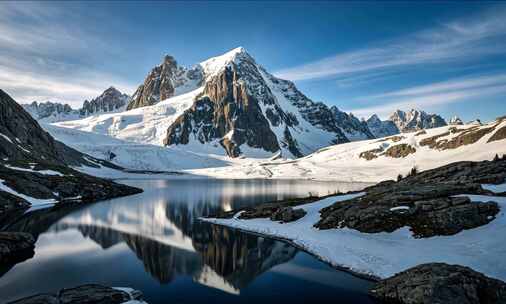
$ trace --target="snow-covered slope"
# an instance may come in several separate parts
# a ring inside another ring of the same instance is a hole
[[[191,176],[225,178],[271,178],[308,179],[365,182],[377,182],[388,179],[395,179],[398,174],[407,174],[415,165],[421,171],[454,162],[468,160],[475,161],[492,159],[496,154],[500,155],[506,154],[506,119],[503,118],[482,126],[471,124],[459,126],[448,126],[377,139],[347,143],[323,148],[307,156],[294,160],[286,160],[274,158],[229,158],[225,156],[214,154],[209,151],[203,153],[189,152],[182,146],[163,147],[154,145],[134,143],[104,135],[48,125],[44,126],[55,138],[64,142],[76,149],[96,157],[110,159],[111,151],[114,155],[111,161],[127,168],[143,170],[178,171],[187,173]],[[96,169],[93,174],[110,177],[126,177],[116,172],[102,172]]]
[[[378,182],[389,179],[395,179],[398,174],[407,174],[415,165],[420,171],[459,161],[469,161],[492,160],[496,154],[501,155],[506,154],[506,117],[482,126],[474,125],[448,126],[378,139],[341,144],[324,148],[310,155],[296,160],[266,161],[245,162],[228,168],[213,168],[202,170],[190,170],[193,174],[213,176],[233,176],[245,178],[303,178],[323,180]]]

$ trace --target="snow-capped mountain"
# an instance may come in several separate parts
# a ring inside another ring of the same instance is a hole
[[[371,131],[366,121],[357,119],[352,113],[349,114],[345,112],[339,110],[336,106],[332,106],[330,109],[334,116],[336,123],[341,129],[350,141],[372,139],[377,137]]]
[[[202,71],[199,65],[189,69],[177,65],[177,61],[170,55],[166,55],[161,64],[152,69],[145,79],[144,83],[138,87],[127,107],[128,110],[153,105],[168,98],[186,93],[195,89],[200,85],[203,76]]]
[[[428,114],[423,111],[413,109],[408,112],[406,112],[399,110],[395,111],[390,117],[389,120],[393,121],[394,123],[401,132],[406,132],[439,127],[446,126],[447,124],[445,120],[440,116],[436,114]]]
[[[165,56],[161,64],[155,67],[136,91],[127,107],[128,111],[101,115],[59,124],[60,126],[94,132],[140,143],[182,147],[189,151],[229,155],[235,157],[239,155],[269,157],[280,152],[284,157],[300,157],[330,144],[343,143],[352,140],[373,138],[366,125],[351,115],[341,112],[337,108],[331,109],[321,102],[313,102],[298,90],[292,82],[277,78],[270,74],[262,67],[242,48],[237,48],[223,55],[209,59],[189,68],[179,66],[173,57]]]
[[[99,96],[91,100],[92,101],[85,100],[82,107],[79,109],[72,109],[70,105],[61,103],[48,101],[39,103],[35,101],[30,104],[22,104],[23,107],[33,118],[42,123],[52,123],[72,120],[76,120],[101,113],[106,113],[124,110],[131,98],[126,94],[122,93],[114,87],[109,87]]]
[[[125,107],[130,100],[130,97],[126,94],[122,93],[114,87],[109,87],[99,96],[91,100],[92,101],[85,100],[82,107],[79,112],[82,117],[87,117],[87,116],[99,113],[104,113],[117,111],[124,110]]]
[[[45,122],[50,123],[65,120],[79,119],[79,111],[72,109],[70,105],[54,102],[47,101],[45,102],[39,102],[35,101],[30,104],[22,104],[23,108],[35,119],[41,122]]]
[[[214,57],[188,68],[179,65],[172,56],[165,55],[160,65],[154,67],[139,87],[126,107],[127,111],[96,115],[84,119],[59,123],[58,126],[92,132],[142,144],[153,144],[171,147],[178,147],[191,152],[232,156],[269,157],[276,155],[291,158],[303,156],[329,145],[386,136],[413,129],[428,128],[447,124],[439,116],[413,110],[407,113],[398,110],[392,120],[383,122],[375,115],[367,121],[362,121],[350,114],[341,111],[336,107],[330,107],[320,102],[314,102],[297,89],[294,83],[276,77],[268,72],[243,48],[237,48],[220,56]]]
[[[379,138],[389,136],[400,133],[400,132],[398,128],[393,121],[389,120],[382,121],[376,114],[373,114],[366,122],[369,129],[372,134],[377,138]]]
[[[462,120],[458,117],[457,116],[453,116],[448,123],[450,125],[462,125],[464,124]]]

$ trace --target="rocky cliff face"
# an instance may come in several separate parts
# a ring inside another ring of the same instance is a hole
[[[412,109],[410,112],[406,112],[399,110],[395,111],[390,117],[390,118],[401,132],[405,132],[416,131],[422,129],[436,128],[447,125],[446,121],[440,116],[436,114],[428,114],[423,111]]]
[[[178,88],[184,90],[187,88],[193,88],[195,83],[199,83],[202,79],[202,74],[199,67],[188,69],[178,66],[176,61],[172,56],[166,55],[164,58],[162,63],[154,68],[152,70],[145,79],[144,83],[138,87],[127,107],[128,110],[155,104],[162,100],[169,98],[175,95]]]
[[[388,120],[383,121],[379,119],[379,117],[375,114],[369,118],[366,122],[371,132],[376,138],[385,137],[393,135],[400,133],[399,129],[398,128],[392,121]]]
[[[128,95],[122,93],[113,87],[109,87],[99,96],[95,98],[90,101],[86,100],[84,101],[83,106],[79,111],[80,115],[84,117],[94,114],[99,113],[103,113],[115,111],[123,109],[130,99]]]
[[[325,145],[349,141],[336,123],[335,116],[329,108],[321,103],[314,103],[296,89],[293,83],[276,78],[268,73],[241,47],[222,56],[211,59],[200,64],[204,80],[203,91],[197,98],[192,107],[185,111],[168,129],[164,145],[181,145],[196,141],[202,144],[212,143],[221,145],[229,156],[235,157],[240,155],[244,146],[269,153],[273,153],[284,150],[289,156],[299,157]],[[321,134],[314,134],[316,143],[304,142],[300,137],[310,137],[312,129]]]

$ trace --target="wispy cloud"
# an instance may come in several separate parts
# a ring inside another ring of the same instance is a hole
[[[299,66],[278,71],[275,73],[278,77],[293,80],[302,80],[360,74],[381,70],[389,70],[394,71],[416,65],[436,64],[458,62],[492,54],[503,54],[506,50],[506,39],[500,39],[506,37],[506,9],[500,8],[469,18],[453,21],[395,40],[385,42],[365,48],[343,53]]]
[[[8,92],[19,102],[43,101],[48,100],[66,102],[74,106],[80,106],[84,99],[88,99],[101,93],[108,86],[113,85],[132,94],[133,86],[125,81],[102,71],[93,64],[92,51],[101,50],[104,55],[111,55],[118,51],[97,34],[76,25],[81,22],[94,22],[90,20],[81,20],[79,15],[68,9],[64,10],[48,3],[17,2],[1,2],[0,7],[0,88]]]
[[[385,118],[394,111],[398,109],[407,110],[414,108],[429,110],[434,107],[463,101],[480,99],[488,96],[501,95],[506,94],[506,74],[497,74],[493,75],[484,75],[472,77],[460,78],[418,86],[400,90],[382,93],[377,95],[361,97],[361,99],[367,100],[370,103],[381,104],[374,106],[352,109],[348,110],[360,117],[368,117],[373,114],[377,114],[381,117]]]

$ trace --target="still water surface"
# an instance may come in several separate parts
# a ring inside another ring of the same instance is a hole
[[[11,221],[4,229],[31,232],[37,237],[35,256],[10,268],[0,269],[0,298],[2,303],[21,297],[43,292],[53,292],[59,289],[87,283],[97,283],[112,286],[126,286],[141,290],[149,303],[197,303],[201,302],[234,303],[306,303],[310,301],[330,301],[338,303],[372,303],[365,293],[372,283],[332,268],[288,244],[197,221],[197,217],[208,215],[220,210],[229,210],[268,201],[312,195],[324,195],[341,191],[356,190],[364,186],[357,184],[339,184],[330,182],[267,180],[128,180],[120,182],[145,189],[144,193],[85,206],[52,208],[33,212]]]

